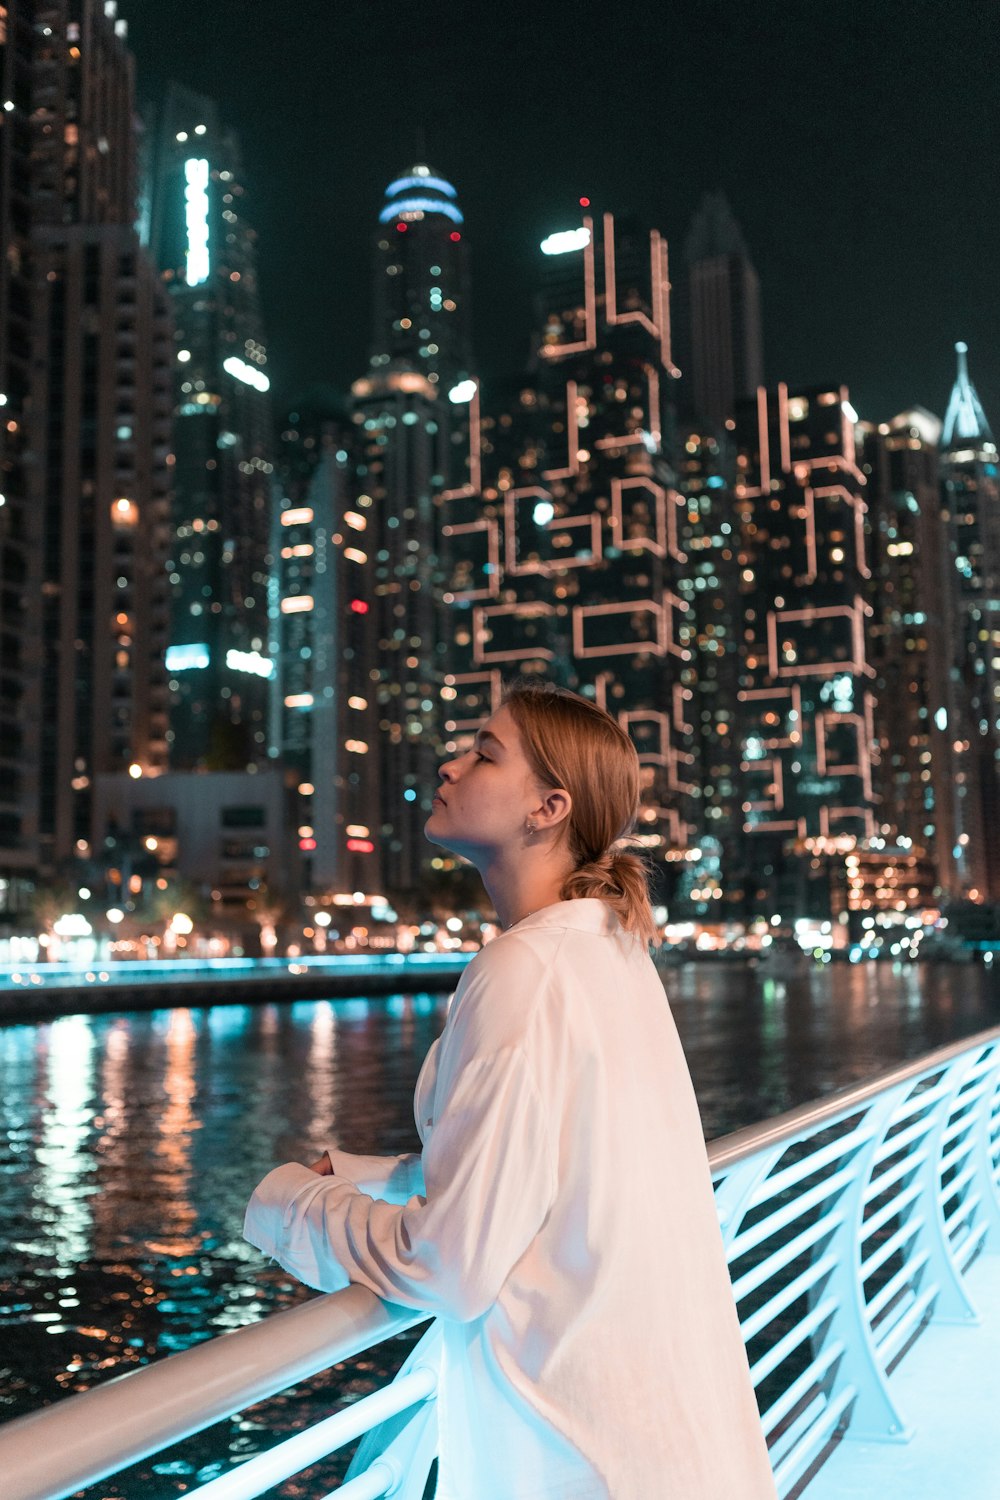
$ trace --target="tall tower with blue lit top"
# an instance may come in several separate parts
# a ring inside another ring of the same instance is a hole
[[[468,252],[456,189],[438,171],[423,163],[406,168],[386,189],[376,239],[374,313],[370,368],[373,375],[394,368],[406,368],[423,374],[431,385],[448,387],[470,371]]]
[[[387,186],[376,233],[373,340],[367,373],[353,383],[353,421],[358,431],[355,508],[365,530],[353,538],[357,569],[370,569],[369,660],[366,705],[373,712],[373,736],[369,744],[381,800],[381,819],[370,860],[389,894],[401,899],[421,886],[434,853],[422,834],[443,756],[440,697],[447,645],[441,627],[440,499],[465,460],[471,409],[456,398],[475,381],[470,379],[468,249],[456,189],[438,172],[422,162],[403,171]]]

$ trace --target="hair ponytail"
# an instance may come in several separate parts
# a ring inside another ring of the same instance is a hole
[[[659,942],[659,935],[652,916],[648,891],[648,869],[643,859],[633,852],[612,850],[596,859],[578,866],[564,883],[560,892],[561,899],[595,897],[608,903],[627,929],[638,932],[649,942]]]
[[[641,854],[617,846],[632,830],[639,807],[639,761],[632,740],[611,715],[588,700],[554,685],[530,681],[514,683],[503,696],[521,735],[527,759],[543,785],[564,787],[573,799],[567,839],[576,866],[561,886],[560,899],[595,897],[609,903],[624,927],[652,943],[660,941],[649,898],[649,870]]]

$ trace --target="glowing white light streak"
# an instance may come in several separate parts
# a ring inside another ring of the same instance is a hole
[[[229,648],[226,655],[226,664],[230,669],[249,673],[265,678],[271,678],[274,674],[274,663],[257,651],[243,651]]]
[[[542,253],[550,256],[567,253],[583,249],[591,243],[591,229],[587,225],[551,234],[541,242],[540,247]]]
[[[199,285],[207,280],[210,268],[209,247],[209,200],[208,196],[209,164],[206,159],[188,159],[185,163],[185,217],[187,236],[187,244],[185,264],[185,279],[189,286]]]
[[[270,387],[269,378],[258,367],[248,364],[236,356],[230,356],[223,363],[224,370],[235,378],[261,392],[266,392]]]

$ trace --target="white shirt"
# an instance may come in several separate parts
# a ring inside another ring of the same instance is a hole
[[[422,1341],[439,1360],[439,1500],[774,1500],[775,1492],[725,1260],[697,1104],[661,980],[642,941],[625,931],[606,902],[582,898],[551,905],[524,919],[477,954],[462,975],[441,1036],[426,1055],[414,1098],[422,1156],[366,1157],[330,1150],[335,1177],[321,1177],[299,1164],[279,1166],[260,1183],[247,1210],[245,1237],[309,1285],[329,1292],[358,1281],[388,1301],[429,1311],[438,1319]]]

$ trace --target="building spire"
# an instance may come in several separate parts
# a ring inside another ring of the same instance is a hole
[[[945,419],[941,450],[948,452],[963,446],[993,444],[993,436],[977,393],[969,378],[967,358],[968,346],[963,341],[955,344],[957,359],[957,376],[952,391]]]

